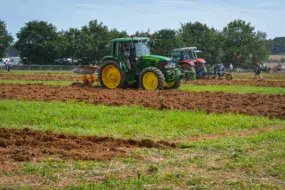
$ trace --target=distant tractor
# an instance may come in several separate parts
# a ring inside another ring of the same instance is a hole
[[[183,76],[179,68],[173,64],[171,59],[163,56],[155,55],[151,55],[149,46],[151,42],[150,38],[146,37],[132,37],[128,38],[120,38],[112,40],[111,48],[111,52],[109,56],[105,56],[99,65],[98,78],[102,87],[111,89],[118,88],[124,88],[131,85],[137,85],[137,87],[148,90],[175,89],[179,88]],[[78,68],[73,71],[79,73],[83,73],[89,68],[83,69]],[[88,69],[92,72],[92,68]],[[87,82],[88,79],[84,78]],[[88,74],[88,70],[87,72],[84,74]]]
[[[219,64],[216,65],[212,67],[206,65],[206,63],[205,59],[197,57],[197,53],[201,52],[199,49],[198,51],[196,47],[186,47],[182,48],[172,49],[171,56],[176,64],[180,65],[181,69],[181,71],[184,75],[185,76],[185,80],[193,80],[203,78],[212,79],[216,78],[217,75],[220,80],[223,76],[224,77],[228,80],[232,80],[233,76],[229,73],[228,72],[224,72],[224,70],[219,70]]]
[[[181,69],[181,72],[185,74],[186,78],[186,80],[195,80],[196,78],[200,78],[204,76],[206,76],[206,72],[207,72],[205,64],[206,64],[206,62],[203,58],[199,58],[197,57],[197,53],[202,51],[199,50],[198,51],[196,47],[186,47],[182,48],[172,49],[171,56],[176,64],[180,65]],[[189,77],[189,73],[191,74]],[[188,74],[188,78],[187,76]]]

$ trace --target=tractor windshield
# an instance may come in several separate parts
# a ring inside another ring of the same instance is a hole
[[[193,59],[197,59],[197,53],[194,51],[192,51],[192,55]]]
[[[145,55],[150,55],[150,51],[149,48],[147,44],[147,42],[137,42],[135,43],[136,57],[141,57]]]

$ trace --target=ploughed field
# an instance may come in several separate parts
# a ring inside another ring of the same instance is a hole
[[[122,189],[126,188],[133,189],[173,189],[177,188],[212,189],[252,188],[257,189],[285,189],[284,163],[285,141],[285,74],[264,74],[265,81],[255,81],[251,79],[254,74],[236,74],[233,81],[219,80],[198,80],[183,84],[179,90],[148,91],[133,89],[104,89],[94,86],[72,86],[71,82],[81,81],[81,76],[68,73],[1,73],[0,80],[0,188],[43,188]]]
[[[252,80],[253,76],[252,74],[236,74],[238,75],[234,75],[234,79],[238,79],[236,80],[229,81],[223,80],[198,80],[186,83],[197,85],[241,85],[254,86],[275,87],[285,87],[285,79],[284,74],[273,74],[271,75],[267,74],[263,77],[267,80],[260,81],[256,81]],[[81,81],[82,79],[81,75],[77,75],[70,73],[30,73],[32,74],[26,73],[18,73],[10,74],[4,73],[6,74],[0,74],[0,80],[14,80],[37,81],[73,81],[73,82],[77,81]]]
[[[163,109],[177,109],[186,111],[189,110],[203,110],[209,113],[225,113],[227,112],[242,113],[250,115],[259,115],[285,119],[285,95],[271,95],[249,94],[218,93],[206,92],[189,92],[178,90],[149,91],[141,90],[128,90],[116,89],[112,90],[93,87],[79,86],[62,86],[32,85],[2,84],[0,87],[0,99],[25,99],[31,101],[35,100],[48,101],[69,101],[73,100],[78,101],[82,101],[94,104],[100,104],[113,106],[126,105],[139,105],[147,107],[151,107],[162,110]]]

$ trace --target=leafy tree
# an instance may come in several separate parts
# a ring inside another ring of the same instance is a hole
[[[172,49],[183,46],[182,45],[182,41],[177,37],[177,33],[175,30],[169,29],[163,29],[156,32],[152,35],[152,37],[155,41],[153,46],[152,49],[153,54],[163,55],[168,57]]]
[[[116,29],[111,29],[109,32],[110,38],[111,40],[117,38],[123,38],[128,36],[127,32],[125,31],[119,31]]]
[[[84,54],[85,50],[84,47],[88,45],[89,42],[87,41],[89,40],[88,36],[84,35],[84,34],[81,30],[74,28],[70,28],[68,31],[64,32],[59,36],[61,37],[63,46],[62,45],[61,52],[61,58],[65,59],[70,58],[71,60],[71,64],[77,63],[78,62],[80,63],[83,58],[84,60]],[[86,41],[87,43],[87,44],[85,43]]]
[[[0,57],[3,57],[4,55],[5,49],[9,46],[10,46],[13,41],[13,37],[9,34],[6,27],[6,23],[5,22],[0,20]]]
[[[272,47],[272,43],[266,39],[266,33],[260,32],[254,32],[255,28],[251,24],[239,19],[231,22],[223,29],[223,33],[225,37],[224,49],[225,57],[226,62],[235,62],[237,67],[252,67],[252,61],[259,61],[267,59],[270,54],[270,51]]]
[[[266,33],[258,31],[259,32],[254,33],[254,39],[251,45],[250,49],[252,57],[252,62],[258,61],[259,62],[263,60],[267,60],[269,57],[270,56],[273,45],[273,42],[270,40],[268,40],[266,39],[267,35]]]
[[[277,37],[273,39],[273,43],[272,54],[274,54],[285,53],[285,37]]]
[[[58,55],[58,49],[60,41],[58,41],[58,34],[55,26],[44,21],[39,21],[35,20],[37,21],[32,21],[28,22],[25,26],[21,28],[20,32],[17,33],[18,40],[14,46],[21,52],[21,56],[23,59],[24,63],[35,64],[50,64],[54,63]]]
[[[107,46],[110,42],[110,37],[109,32],[107,26],[104,26],[102,22],[99,23],[97,20],[93,20],[89,22],[88,26],[84,26],[82,29],[82,34],[84,41],[87,40],[83,45],[83,46],[85,50],[83,55],[82,56],[82,60],[84,64],[94,64],[99,60],[105,55],[109,53],[108,50]]]

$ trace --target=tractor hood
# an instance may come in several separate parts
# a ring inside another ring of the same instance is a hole
[[[166,62],[171,61],[171,59],[167,57],[156,55],[145,55],[141,57],[143,58],[141,59],[146,60],[155,60],[156,62],[160,62],[161,61]]]
[[[204,63],[205,64],[206,63],[205,59],[201,58],[198,58],[196,61],[196,63]]]
[[[195,61],[197,60],[193,59],[188,60],[190,59],[186,60],[183,60],[179,62],[180,65],[185,64],[193,66],[195,66]]]

